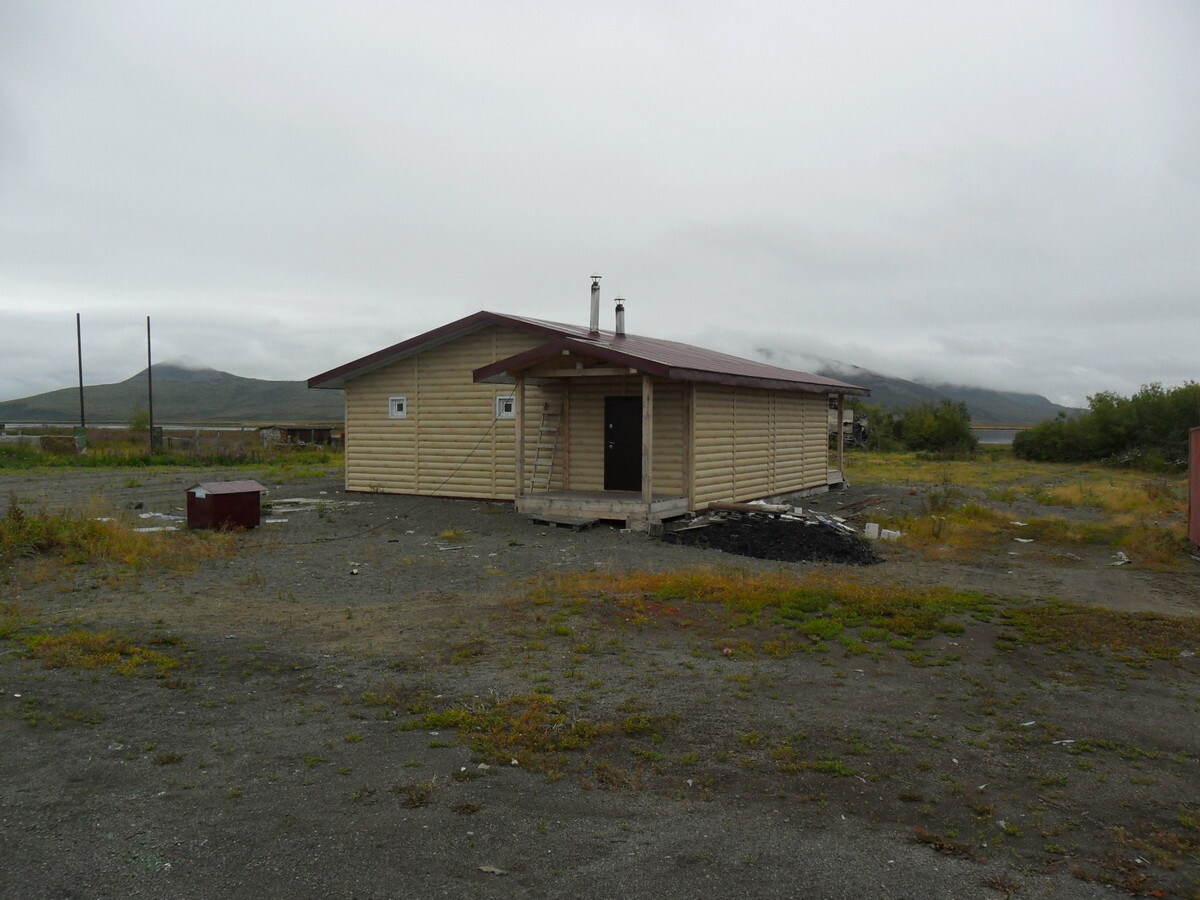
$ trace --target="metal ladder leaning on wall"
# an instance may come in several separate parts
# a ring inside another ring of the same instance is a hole
[[[561,409],[548,403],[544,405],[540,420],[530,478],[531,489],[535,491],[549,491],[552,480],[554,462],[558,449],[561,427]]]

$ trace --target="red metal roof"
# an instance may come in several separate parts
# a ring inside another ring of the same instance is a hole
[[[310,378],[309,388],[343,388],[346,381],[491,324],[509,326],[546,339],[547,344],[481,368],[473,373],[476,381],[503,380],[503,373],[529,366],[565,350],[672,380],[705,381],[765,388],[869,396],[869,389],[817,375],[774,366],[678,342],[630,334],[620,335],[608,330],[593,334],[585,327],[483,311]]]

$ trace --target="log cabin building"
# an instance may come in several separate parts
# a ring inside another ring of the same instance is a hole
[[[834,397],[840,409],[846,396],[869,396],[866,388],[675,342],[625,333],[623,305],[618,301],[614,330],[599,329],[599,284],[593,280],[590,326],[584,327],[481,311],[310,378],[308,387],[345,390],[345,475],[346,490],[512,501],[523,514],[621,520],[638,530],[712,505],[825,491],[842,481],[840,436],[835,460],[830,459],[827,411]]]

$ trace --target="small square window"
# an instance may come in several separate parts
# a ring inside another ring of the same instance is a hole
[[[516,419],[516,411],[515,396],[509,396],[501,396],[496,398],[496,419]]]
[[[390,396],[388,403],[388,418],[399,419],[407,418],[407,400],[406,396]]]

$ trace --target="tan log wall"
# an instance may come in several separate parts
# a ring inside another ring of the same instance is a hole
[[[701,509],[714,502],[747,500],[827,485],[827,441],[825,426],[827,399],[822,395],[696,384],[693,402],[693,424],[694,440],[692,464],[694,475],[693,509]]]
[[[490,326],[346,383],[346,488],[350,490],[498,499],[513,499],[515,462],[514,419],[496,419],[496,398],[513,393],[512,386],[472,383],[471,374],[474,369],[538,345],[538,338],[515,330]],[[529,385],[526,400],[527,441],[534,442],[546,391]],[[388,418],[388,397],[404,394],[409,405],[406,419]]]

